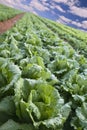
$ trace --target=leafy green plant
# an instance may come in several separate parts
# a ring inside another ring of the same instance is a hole
[[[0,130],[13,130],[11,129],[18,130],[58,130],[87,130],[87,119],[86,115],[87,99],[87,86],[86,88],[87,80],[87,59],[72,48],[72,46],[66,42],[65,43],[64,36],[65,32],[61,31],[61,29],[58,31],[62,34],[59,35],[54,32],[55,28],[58,30],[57,25],[53,22],[46,19],[44,23],[42,19],[30,13],[27,13],[12,29],[0,36]],[[67,32],[65,37],[72,41],[76,44],[76,37],[79,38],[80,34],[74,38],[75,34],[74,33],[79,31],[73,31],[73,34],[71,30],[68,36]],[[69,33],[70,28],[64,27],[59,27]],[[85,39],[81,37],[80,40]],[[79,45],[77,45],[79,48],[80,49]],[[52,28],[50,29],[50,25]]]

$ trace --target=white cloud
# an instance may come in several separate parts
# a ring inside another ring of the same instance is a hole
[[[37,0],[32,0],[29,5],[29,6],[34,8],[40,11],[46,11],[50,9],[48,8],[42,4]]]
[[[52,0],[55,2],[59,3],[63,3],[67,5],[72,6],[79,3],[79,0]]]
[[[83,28],[86,29],[87,27],[87,21],[83,21],[82,24]]]
[[[61,12],[64,13],[67,11],[63,10],[63,8],[62,8],[58,5],[53,6]]]
[[[58,5],[55,5],[53,2],[50,6],[50,7],[52,10],[55,9],[59,10],[60,12],[65,13],[66,12],[63,8]]]
[[[80,1],[78,0],[52,0],[59,3],[61,3],[59,2],[66,4],[64,5],[68,5],[70,9],[69,12],[75,15],[82,17],[87,18],[87,8],[85,8],[77,7],[76,4],[79,5]]]
[[[71,21],[71,24],[76,25],[78,27],[83,27],[82,24],[82,23],[74,21]]]
[[[70,9],[71,10],[67,11],[75,15],[82,17],[87,18],[87,8],[85,8],[77,7],[76,4],[79,5],[80,1],[78,0],[53,0],[54,2],[61,3],[59,2],[66,4],[64,5],[68,5]]]
[[[60,3],[60,2],[65,3],[69,0],[52,0],[52,1]]]
[[[73,21],[72,20],[67,18],[63,16],[60,16],[58,20],[56,21],[64,24],[71,24],[77,26],[79,28],[87,29],[87,21],[86,20],[81,22],[77,21],[79,20]]]
[[[7,1],[7,0],[2,1],[4,0],[0,0],[0,3],[5,4],[10,6],[12,3],[12,1],[10,0]]]
[[[67,24],[71,22],[71,20],[63,16],[60,16],[58,20],[57,21],[57,22],[61,21],[63,23],[67,23]]]
[[[48,0],[45,0],[41,1],[44,6],[49,6],[49,3],[45,1],[47,1]]]
[[[82,17],[87,18],[87,8],[82,8],[74,6],[71,7],[69,12],[78,16]]]
[[[87,21],[77,22],[73,21],[71,22],[74,26],[75,25],[79,27],[81,27],[85,29],[87,28]]]

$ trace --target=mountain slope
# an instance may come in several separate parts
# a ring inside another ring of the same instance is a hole
[[[18,130],[18,129],[25,130],[65,130],[87,130],[87,113],[86,115],[87,107],[87,71],[86,46],[86,39],[87,35],[85,32],[81,32],[63,25],[54,22],[37,16],[30,13],[26,13],[24,17],[10,30],[0,36],[0,130],[13,130],[11,129]],[[85,54],[81,56],[79,53]]]

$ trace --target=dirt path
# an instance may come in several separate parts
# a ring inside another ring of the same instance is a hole
[[[12,18],[3,22],[0,22],[0,34],[4,33],[6,31],[12,27],[17,21],[23,17],[24,13],[20,13],[22,14],[19,14]]]

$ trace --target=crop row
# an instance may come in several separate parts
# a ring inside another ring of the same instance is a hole
[[[64,40],[68,42],[75,50],[79,52],[79,54],[83,54],[86,58],[87,56],[87,34],[85,32],[81,32],[66,26],[62,25],[58,23],[58,24],[52,21],[50,23],[50,20],[46,19],[44,19],[40,17],[37,16],[37,18],[38,18],[45,24],[47,24],[45,25],[55,33],[59,36],[57,37],[59,37]]]

